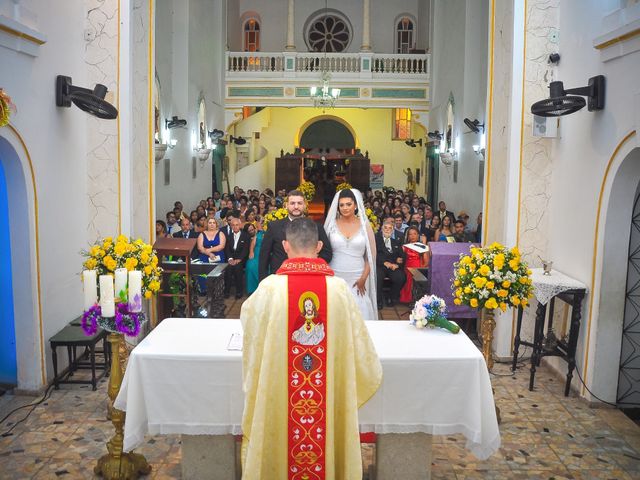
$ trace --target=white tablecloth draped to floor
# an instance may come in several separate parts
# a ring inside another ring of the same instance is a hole
[[[489,375],[482,355],[463,332],[457,335],[438,329],[417,330],[404,321],[371,321],[367,325],[383,367],[383,381],[379,390],[370,401],[359,410],[361,432],[391,433],[410,433],[421,432],[436,435],[462,433],[467,439],[467,448],[480,459],[486,459],[500,447],[500,438]],[[141,444],[146,434],[172,434],[207,435],[239,434],[244,400],[241,383],[241,352],[227,350],[232,334],[242,332],[239,320],[186,319],[165,319],[131,353],[121,389],[115,403],[116,408],[126,411],[124,450],[128,451]]]

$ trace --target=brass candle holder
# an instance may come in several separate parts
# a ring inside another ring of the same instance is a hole
[[[125,412],[114,408],[113,405],[121,386],[124,368],[121,364],[122,356],[120,347],[124,342],[124,335],[111,332],[108,337],[112,354],[108,392],[110,403],[108,407],[115,430],[115,434],[107,444],[108,453],[101,457],[94,469],[94,473],[108,480],[131,480],[136,479],[140,476],[150,473],[151,467],[143,455],[131,452],[123,452],[123,433],[125,418]]]

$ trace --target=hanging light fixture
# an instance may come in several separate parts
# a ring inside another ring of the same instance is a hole
[[[329,83],[331,76],[330,72],[326,69],[328,64],[327,59],[327,43],[326,40],[323,44],[323,50],[324,54],[321,71],[321,79],[322,83],[320,87],[314,86],[310,87],[310,96],[316,108],[334,108],[336,103],[339,98],[341,90],[338,88],[330,88]],[[325,19],[328,14],[328,9],[327,0],[325,0]]]

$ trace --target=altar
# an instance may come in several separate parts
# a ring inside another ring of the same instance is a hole
[[[383,381],[377,393],[359,410],[360,432],[376,432],[378,478],[429,478],[431,435],[463,434],[467,440],[467,447],[478,459],[486,459],[500,447],[500,438],[489,374],[481,353],[462,331],[457,335],[438,329],[417,330],[405,321],[368,321],[367,326],[383,366]],[[229,349],[232,334],[243,331],[239,319],[165,319],[132,351],[115,407],[126,411],[124,450],[128,451],[140,445],[147,434],[183,434],[183,476],[195,478],[185,463],[185,458],[194,458],[193,449],[207,453],[223,475],[214,478],[233,478],[227,470],[235,468],[233,436],[240,434],[243,405],[241,351]],[[407,454],[414,457],[407,463]]]

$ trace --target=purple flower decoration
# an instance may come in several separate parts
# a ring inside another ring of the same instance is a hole
[[[81,326],[83,330],[87,336],[91,336],[95,334],[98,329],[97,318],[101,316],[101,308],[97,303],[88,310],[84,312],[81,321]]]
[[[134,337],[138,335],[140,331],[141,321],[144,315],[141,311],[140,313],[130,312],[127,303],[118,303],[116,307],[115,324],[117,331],[126,335]]]

